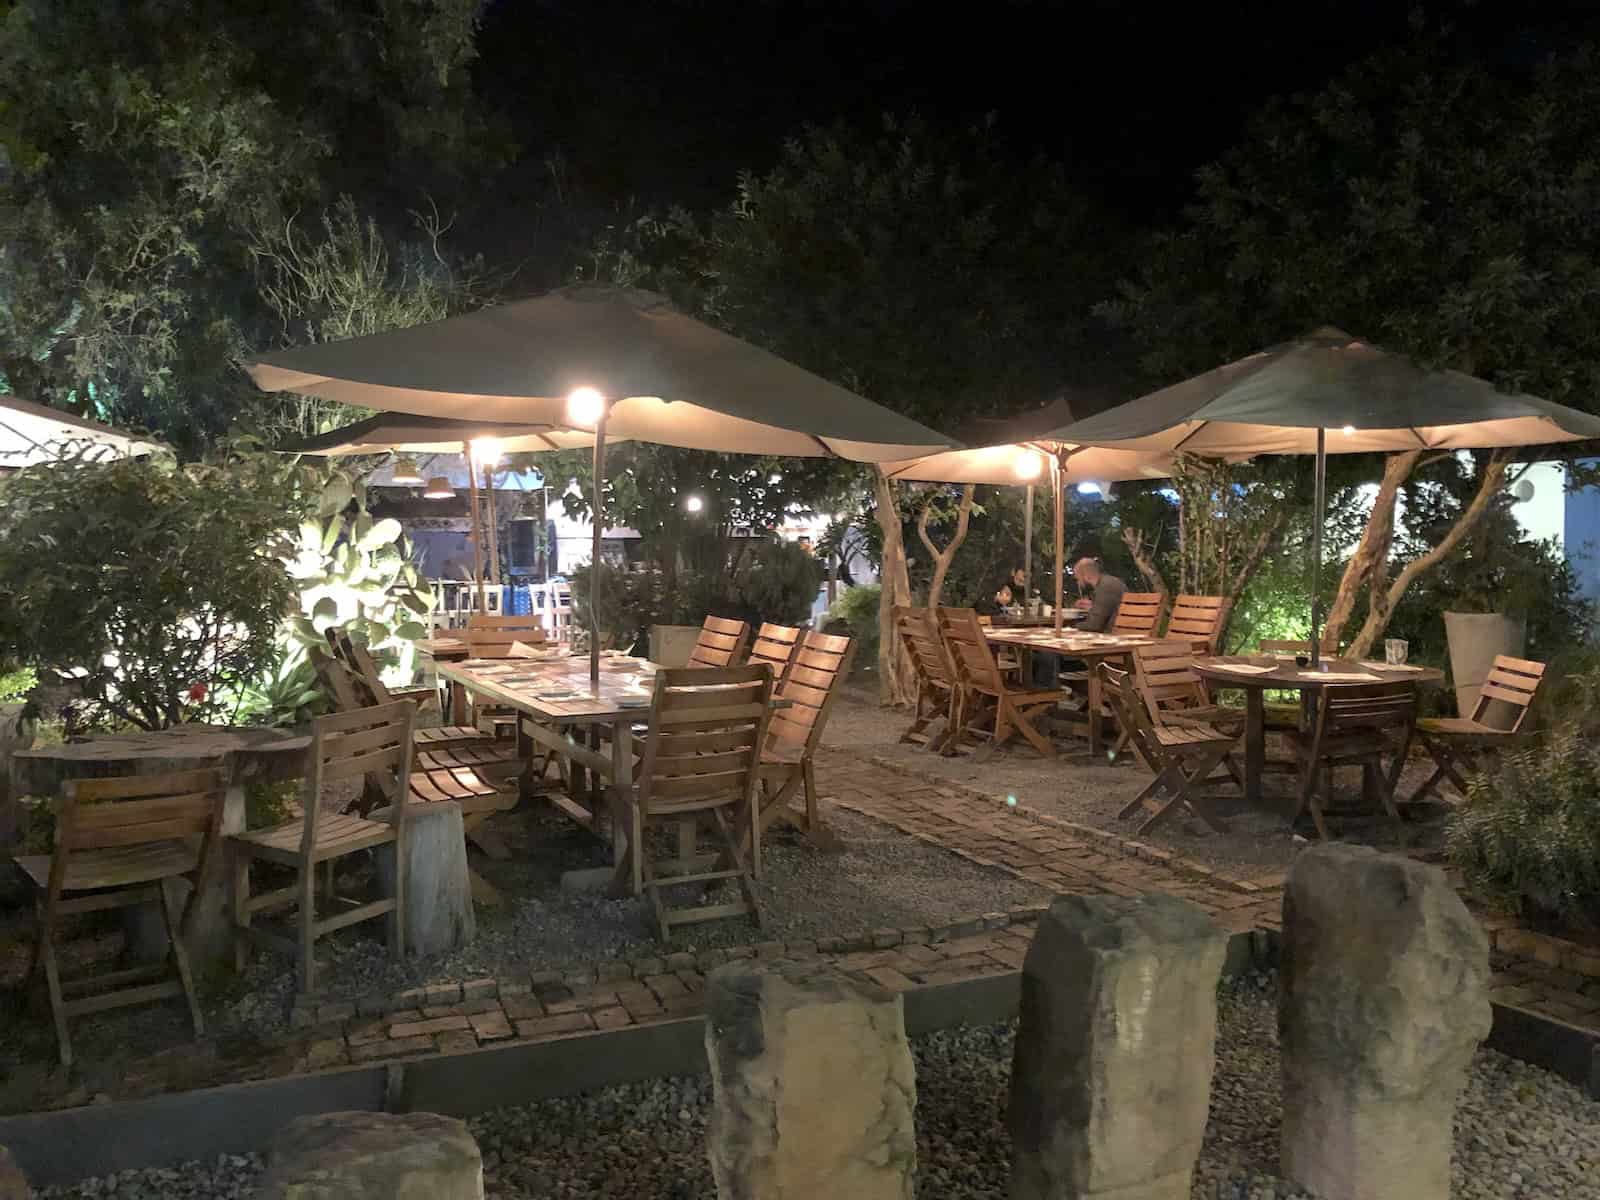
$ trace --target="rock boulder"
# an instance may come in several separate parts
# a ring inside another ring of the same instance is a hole
[[[278,1134],[269,1153],[266,1173],[257,1193],[258,1200],[484,1200],[482,1160],[477,1145],[461,1121],[429,1113],[396,1115],[366,1112],[345,1112],[295,1118]]]
[[[911,1200],[916,1157],[914,1073],[899,995],[849,979],[821,963],[763,967],[744,959],[712,972],[706,986],[706,1044],[715,1091],[708,1153],[721,1200],[817,1200],[822,1197],[856,1200]]]
[[[1015,1200],[1187,1200],[1207,1118],[1216,1036],[1216,992],[1228,936],[1197,908],[1176,898],[1157,895],[1131,899],[1109,896],[1062,896],[1041,919],[1025,960],[1009,1109],[1013,1148],[1010,1196]]]
[[[1490,1030],[1488,940],[1440,870],[1414,861],[1353,845],[1311,848],[1298,857],[1289,873],[1285,895],[1279,1026],[1283,1081],[1282,1174],[1327,1200],[1446,1200],[1449,1193],[1453,1114],[1472,1054]]]

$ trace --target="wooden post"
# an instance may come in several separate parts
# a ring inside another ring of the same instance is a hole
[[[1022,603],[1026,612],[1031,598],[1031,556],[1034,494],[1036,486],[1031,483],[1026,486],[1025,499],[1024,528],[1024,592]]]
[[[485,594],[482,570],[482,548],[480,540],[481,527],[478,489],[470,442],[464,441],[462,445],[469,480],[470,498],[471,531],[470,538],[473,548],[474,582],[478,595],[478,609],[480,613],[486,612]]]
[[[486,517],[489,551],[489,574],[493,584],[498,588],[503,584],[498,548],[497,511],[494,484],[494,467],[489,464],[484,464]]]
[[[1054,629],[1056,634],[1060,635],[1063,625],[1064,535],[1062,464],[1058,457],[1051,456],[1051,477],[1053,493],[1054,542]]]
[[[609,411],[603,408],[596,424],[592,466],[593,476],[592,518],[593,524],[590,599],[590,673],[591,689],[598,689],[600,642],[598,617],[602,538],[604,523],[603,498],[603,479],[606,419]]]

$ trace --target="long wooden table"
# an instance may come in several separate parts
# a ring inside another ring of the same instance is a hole
[[[1328,687],[1404,682],[1417,686],[1442,684],[1444,674],[1436,669],[1410,666],[1397,668],[1374,662],[1324,659],[1321,670],[1299,667],[1292,657],[1264,656],[1219,656],[1195,660],[1196,672],[1215,688],[1237,688],[1244,691],[1246,700],[1245,755],[1245,793],[1248,803],[1260,805],[1265,764],[1265,694],[1268,689],[1300,692],[1303,702]]]
[[[1097,666],[1106,659],[1124,659],[1138,646],[1151,644],[1155,639],[1144,637],[1126,637],[1064,630],[1058,637],[1052,629],[1021,629],[991,628],[986,631],[987,640],[995,644],[1010,646],[1026,652],[1042,652],[1085,662],[1088,669],[1087,694],[1087,728],[1090,754],[1097,756],[1102,752],[1104,737],[1102,713],[1103,697]]]

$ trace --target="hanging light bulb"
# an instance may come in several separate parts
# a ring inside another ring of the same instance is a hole
[[[498,464],[503,455],[503,448],[500,439],[492,436],[484,436],[472,440],[470,444],[473,461],[480,467],[492,467]]]
[[[1347,437],[1355,435],[1356,430],[1354,426],[1348,424],[1342,427],[1342,433]]]
[[[568,420],[575,425],[592,427],[598,424],[605,411],[606,406],[604,397],[597,389],[587,386],[579,386],[567,396],[566,409]]]
[[[1039,453],[1029,450],[1024,450],[1017,454],[1013,466],[1016,477],[1022,480],[1030,480],[1038,477],[1043,469],[1043,457]]]
[[[391,475],[391,482],[397,486],[421,486],[425,483],[414,458],[408,457],[403,457],[397,460]]]
[[[455,498],[456,494],[448,478],[444,476],[435,476],[428,480],[423,494],[424,498],[434,500],[446,500]]]
[[[698,513],[702,511],[704,507],[704,501],[702,497],[698,495],[689,495],[685,501],[685,507],[688,512],[692,513]]]

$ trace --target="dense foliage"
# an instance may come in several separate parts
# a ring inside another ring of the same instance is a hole
[[[1468,802],[1453,815],[1449,833],[1449,852],[1476,889],[1527,915],[1557,921],[1576,928],[1600,928],[1600,762],[1594,715],[1600,702],[1600,673],[1570,679],[1574,702],[1539,744],[1510,754],[1487,771],[1468,777]]]
[[[77,447],[58,462],[28,468],[0,483],[0,657],[70,681],[90,706],[89,719],[154,729],[228,714],[230,696],[265,672],[272,660],[274,639],[294,594],[281,560],[291,553],[284,514],[295,503],[282,462],[260,455],[231,455],[181,468],[167,456],[103,461],[90,447]]]

